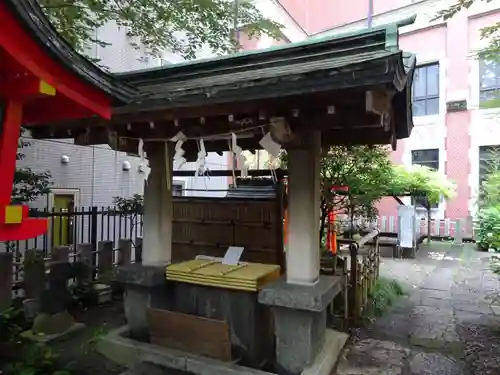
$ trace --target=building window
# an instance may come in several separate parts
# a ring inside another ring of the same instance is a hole
[[[412,150],[412,165],[419,165],[424,166],[436,171],[439,171],[439,149],[427,149],[423,150]],[[415,205],[415,204],[424,206],[425,201],[421,199],[417,198],[412,200],[412,204]],[[437,208],[439,204],[433,204],[430,208]]]
[[[500,98],[500,61],[492,61],[480,60],[479,64],[480,64],[479,70],[480,78],[480,102],[483,103],[496,99]]]
[[[424,150],[416,150],[412,151],[412,165],[422,165],[434,170],[439,170],[439,149],[428,149]]]
[[[416,116],[435,115],[439,113],[439,64],[434,64],[418,67],[415,72],[415,76],[413,84],[413,115]]]
[[[500,167],[500,145],[495,145],[491,146],[479,146],[479,185],[480,187],[489,172],[493,169]]]

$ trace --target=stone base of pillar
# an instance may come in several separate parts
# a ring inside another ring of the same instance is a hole
[[[402,258],[405,259],[415,259],[416,255],[416,247],[406,248],[408,247],[404,247],[402,248],[401,248],[399,253],[400,253]]]
[[[131,338],[142,341],[149,341],[149,329],[147,312],[147,308],[168,309],[171,305],[172,292],[170,286],[165,277],[165,264],[152,265],[134,264],[118,267],[116,275],[116,281],[125,285],[124,300],[124,309]]]
[[[326,308],[342,289],[342,278],[321,276],[316,284],[309,286],[289,284],[283,278],[264,287],[259,294],[259,302],[272,307],[275,324],[277,372],[281,375],[297,375],[319,366],[322,368],[321,373],[331,371],[348,335],[328,329],[330,339],[325,340],[326,330]],[[325,344],[337,346],[337,348],[325,348]],[[326,360],[320,353],[329,353]],[[320,366],[317,362],[326,363],[326,370],[324,364]]]

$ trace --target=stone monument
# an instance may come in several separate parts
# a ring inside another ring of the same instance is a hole
[[[37,341],[46,342],[63,339],[69,335],[84,328],[83,324],[77,323],[67,310],[71,302],[72,297],[68,289],[68,279],[74,274],[71,266],[68,262],[60,261],[55,261],[50,264],[50,270],[48,278],[48,288],[43,291],[40,297],[40,311],[34,320],[32,329],[24,333],[23,336]]]

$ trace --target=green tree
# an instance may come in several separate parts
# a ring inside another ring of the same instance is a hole
[[[350,234],[360,228],[354,228],[355,218],[361,217],[369,220],[375,218],[378,213],[375,205],[381,198],[387,194],[387,187],[390,180],[392,164],[389,158],[388,149],[382,146],[333,146],[322,159],[321,166],[321,222],[320,235],[323,236],[329,211],[332,211],[348,215],[350,223]],[[332,188],[346,186],[349,190],[344,194],[340,195]]]
[[[431,204],[438,203],[442,197],[448,199],[453,197],[455,190],[455,185],[439,173],[423,166],[413,166],[409,167],[393,164],[389,157],[389,149],[384,146],[368,146],[334,146],[322,157],[320,173],[321,177],[320,225],[319,234],[322,240],[326,229],[328,213],[332,211],[348,215],[350,223],[349,235],[360,229],[354,227],[355,218],[374,219],[378,214],[376,204],[382,198],[386,196],[395,196],[421,195]],[[288,157],[284,152],[281,158],[283,167],[286,168]],[[347,192],[339,192],[331,187],[348,187]]]
[[[491,248],[500,251],[500,154],[496,151],[492,151],[488,157],[489,161],[484,167],[485,176],[479,188],[479,193],[477,201],[478,211],[476,226],[476,241],[480,249],[487,250]]]
[[[489,40],[489,46],[483,50],[478,52],[482,58],[489,59],[498,59],[500,51],[500,21],[481,29],[481,38]],[[469,8],[476,3],[490,3],[494,0],[457,0],[456,3],[449,7],[438,12],[434,19],[438,19],[440,18],[447,20],[451,18],[460,12]]]
[[[133,231],[135,226],[139,224],[139,215],[143,214],[144,206],[144,196],[141,194],[135,194],[131,197],[121,197],[117,196],[113,197],[113,203],[115,212],[122,217],[129,219],[130,223],[130,238],[132,238]]]
[[[36,172],[29,168],[16,168],[14,176],[13,188],[11,198],[12,203],[27,203],[35,201],[39,196],[49,193],[51,182],[51,175],[49,171],[41,172]],[[31,143],[23,139],[22,135],[24,131],[23,129],[18,141],[18,152],[16,156],[17,161],[24,159],[25,154],[20,151],[24,148],[29,147]],[[12,252],[15,248],[15,242],[6,242],[7,249]]]
[[[14,175],[14,179],[12,195],[11,199],[13,203],[27,203],[35,201],[40,196],[49,192],[51,181],[51,175],[49,171],[41,172],[36,172],[29,168],[17,168]],[[24,147],[28,147],[32,144],[20,137],[18,143],[19,152],[17,153],[16,157],[18,161],[24,159],[25,155],[21,151]]]
[[[479,188],[479,193],[477,199],[477,204],[479,209],[491,206],[500,205],[500,154],[497,150],[489,151],[486,165],[482,166],[484,173],[484,177],[481,182]]]
[[[279,39],[281,25],[264,17],[250,1],[240,0],[236,12],[234,0],[184,0],[174,1],[138,0],[39,0],[40,5],[61,34],[66,39],[80,52],[84,52],[95,45],[105,46],[109,43],[96,37],[96,29],[110,22],[114,22],[117,26],[125,28],[131,44],[137,48],[144,48],[146,52],[154,56],[159,56],[166,50],[179,54],[188,59],[194,58],[197,52],[206,44],[215,54],[225,54],[234,50],[237,43],[234,37],[233,28],[235,17],[237,13],[237,25],[252,37],[256,37],[262,34],[268,35],[275,39]]]
[[[450,199],[455,195],[456,187],[455,183],[449,180],[442,174],[425,166],[413,165],[409,167],[401,165],[393,166],[391,181],[389,187],[392,196],[406,196],[404,195],[420,196],[419,201],[427,211],[427,227],[428,243],[431,239],[431,209],[433,204],[438,204],[442,198]]]
[[[320,223],[319,234],[321,240],[325,233],[328,217],[328,213],[332,211],[348,215],[352,228],[355,217],[361,217],[369,219],[374,218],[377,214],[375,203],[385,195],[387,191],[386,187],[390,180],[392,164],[388,156],[388,149],[381,146],[332,146],[321,159],[320,170],[321,180]],[[348,189],[346,193],[339,194],[333,188],[347,185]],[[282,166],[286,168],[288,157],[284,152],[281,158]]]
[[[415,165],[410,166],[396,165],[392,169],[391,181],[389,185],[389,189],[392,195],[396,196],[409,195],[422,195],[431,205],[439,203],[442,198],[449,199],[455,195],[456,186],[454,182],[450,181],[442,174],[425,166]]]

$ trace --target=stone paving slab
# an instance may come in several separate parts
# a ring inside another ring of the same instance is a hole
[[[442,291],[422,289],[413,294],[417,301],[416,305],[420,306],[424,306],[433,307],[440,309],[452,309],[452,295],[447,291]]]
[[[448,291],[450,290],[453,284],[454,280],[454,276],[455,272],[454,269],[448,268],[440,269],[434,271],[422,284],[422,288],[435,290]]]
[[[438,353],[432,353],[418,352],[412,354],[409,365],[409,371],[410,375],[466,375],[466,367],[464,363],[459,362],[455,359]]]
[[[426,306],[416,306],[411,313],[412,327],[410,333],[410,344],[427,348],[436,349],[442,349],[454,351],[460,349],[460,344],[458,335],[456,331],[456,325],[454,315],[452,309],[439,308]]]
[[[336,375],[402,375],[405,364],[410,354],[410,350],[393,342],[368,339],[364,339],[353,343],[351,347],[345,350],[338,365]]]
[[[489,255],[475,251],[472,246],[455,247],[441,244],[434,249],[434,245],[417,253],[417,260],[383,260],[381,275],[395,279],[404,284],[410,296],[400,299],[392,309],[369,325],[355,331],[357,339],[345,350],[336,375],[500,375],[500,283],[498,275],[493,275],[489,267]]]
[[[500,306],[496,305],[491,305],[490,307],[492,311],[495,316],[500,316]]]
[[[453,297],[450,291],[420,288],[421,289],[417,292],[421,297],[422,298],[429,298],[447,300],[452,300]]]
[[[390,340],[395,341],[404,345],[407,345],[411,327],[412,326],[410,313],[411,307],[407,310],[404,310],[383,316],[370,325],[365,329],[360,331],[361,337],[369,337],[381,340]]]
[[[459,292],[455,291],[452,292],[452,299],[454,303],[481,304],[488,304],[488,305],[493,303],[496,296],[498,296],[498,292],[492,293],[494,292],[487,293],[480,291],[474,291],[472,292],[468,291],[464,291],[461,288]]]
[[[453,308],[458,311],[463,311],[472,313],[485,315],[492,314],[493,312],[489,304],[478,304],[470,303],[468,304],[464,302],[463,303],[459,303],[453,304]]]

